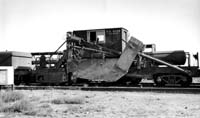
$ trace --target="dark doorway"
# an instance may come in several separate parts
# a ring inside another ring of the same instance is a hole
[[[92,42],[96,42],[96,32],[90,32],[90,41]]]

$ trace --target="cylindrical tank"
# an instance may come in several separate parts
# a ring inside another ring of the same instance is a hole
[[[184,51],[183,50],[180,50],[176,51],[170,51],[160,52],[156,52],[149,54],[151,56],[161,60],[169,63],[175,65],[184,65],[186,61],[186,55]]]

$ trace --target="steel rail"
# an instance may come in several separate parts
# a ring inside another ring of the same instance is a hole
[[[169,93],[190,93],[195,94],[200,93],[200,85],[195,87],[192,86],[187,88],[179,87],[157,87],[147,86],[149,87],[141,86],[134,87],[114,86],[105,87],[103,86],[99,87],[93,86],[86,87],[82,86],[15,86],[14,89],[17,90],[75,90],[92,91],[113,91],[130,92],[152,92]]]

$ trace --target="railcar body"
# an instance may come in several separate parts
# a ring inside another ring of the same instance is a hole
[[[127,37],[127,31],[123,34],[124,28],[116,28],[112,29],[100,29],[102,33],[101,37],[105,37],[104,39],[104,43],[92,42],[98,38],[98,36],[92,34],[98,34],[99,29],[95,30],[74,31],[73,34],[79,37],[82,37],[84,41],[100,46],[102,51],[104,47],[110,50],[106,52],[110,52],[114,55],[117,50],[118,56],[113,56],[109,58],[111,54],[106,54],[103,56],[98,56],[101,58],[94,58],[97,56],[94,56],[96,52],[84,50],[86,52],[90,54],[90,56],[87,56],[87,60],[82,61],[81,62],[75,72],[75,78],[83,78],[88,79],[91,81],[105,81],[109,82],[113,80],[111,76],[115,76],[118,79],[113,79],[117,82],[121,83],[125,83],[138,84],[142,78],[146,78],[154,80],[155,84],[159,86],[167,85],[177,85],[188,86],[192,81],[192,77],[196,76],[200,76],[199,66],[190,66],[190,54],[182,50],[169,51],[161,52],[157,52],[154,45],[145,45],[138,50],[137,51],[139,43],[136,39],[132,46],[131,52],[124,49],[131,47]],[[116,73],[124,73],[124,76],[120,78],[116,75],[112,75],[112,70]],[[144,52],[145,48],[150,48],[155,48],[150,52]],[[120,69],[123,71],[116,71],[115,66]],[[106,70],[110,72],[110,76],[107,76]],[[123,60],[121,59],[125,60],[119,64],[119,60]],[[128,60],[132,60],[130,64],[127,63]],[[130,67],[127,69],[123,70],[123,67]],[[137,56],[131,57],[131,55],[136,54]],[[88,46],[83,44],[83,45],[77,44],[80,46]],[[188,65],[185,65],[186,61],[188,61]],[[125,45],[123,47],[118,45]],[[196,59],[199,64],[198,58]],[[111,32],[112,36],[109,36]],[[72,44],[76,46],[76,43]],[[84,55],[81,57],[84,58]]]
[[[55,52],[36,52],[32,53],[2,52],[0,54],[0,66],[15,66],[15,84],[18,85],[22,83],[28,84],[35,83],[46,84],[50,85],[53,84],[57,85],[61,84],[65,85],[75,83],[102,82],[106,82],[122,84],[138,84],[144,78],[152,79],[157,86],[170,85],[177,85],[187,86],[192,83],[192,77],[200,76],[199,64],[196,66],[191,66],[190,61],[190,54],[182,50],[160,52],[156,51],[155,44],[146,44],[133,37],[128,37],[128,30],[120,27],[120,28],[93,29],[87,30],[77,30],[72,32],[68,32],[66,40]],[[198,64],[199,63],[198,54],[194,56]],[[145,52],[146,48],[151,48],[151,52]],[[59,51],[62,46],[67,48],[63,51]]]

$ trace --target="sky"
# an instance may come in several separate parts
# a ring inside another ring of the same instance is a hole
[[[6,51],[4,50],[12,51],[35,52],[54,51],[63,43],[66,37],[66,31],[103,28],[119,27],[123,27],[129,30],[130,36],[133,36],[140,40],[145,44],[152,43],[156,44],[157,51],[179,50],[183,50],[194,53],[200,52],[200,0],[0,0],[0,51]]]

